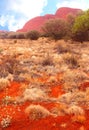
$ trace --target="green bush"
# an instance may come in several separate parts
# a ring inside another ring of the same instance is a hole
[[[50,20],[49,20],[44,24],[42,28],[44,35],[51,37],[56,40],[63,38],[66,34],[67,30],[67,24],[64,20],[60,19],[52,19]]]
[[[27,32],[25,36],[27,39],[36,40],[40,37],[40,33],[38,31],[34,30]]]
[[[78,16],[75,20],[75,22],[72,29],[72,33],[73,35],[72,36],[73,40],[80,41],[81,42],[89,40],[89,10],[87,11],[85,11],[82,15]]]

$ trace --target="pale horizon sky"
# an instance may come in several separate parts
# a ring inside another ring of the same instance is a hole
[[[31,19],[37,16],[41,16],[47,14],[55,14],[56,10],[61,7],[65,7],[78,8],[84,10],[85,10],[89,9],[89,0],[1,0],[0,3],[0,30],[16,31],[17,30],[23,27],[26,22]]]

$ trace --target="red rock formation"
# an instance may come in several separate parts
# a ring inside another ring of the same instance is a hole
[[[40,31],[40,30],[42,26],[46,21],[55,17],[56,16],[52,15],[48,14],[50,15],[40,16],[36,17],[30,20],[24,25],[23,30],[29,31],[30,30],[36,30]]]
[[[62,7],[60,8],[56,11],[55,16],[61,18],[66,19],[69,13],[70,14],[77,15],[78,13],[82,11],[83,10],[72,8],[66,7]]]
[[[30,20],[24,25],[22,29],[17,30],[17,32],[25,32],[33,30],[36,30],[41,31],[41,28],[46,21],[50,19],[59,18],[61,18],[66,19],[68,15],[68,14],[72,14],[75,15],[82,10],[78,9],[76,9],[65,7],[61,7],[63,8],[59,8],[54,15],[52,14],[47,14],[44,16],[39,16],[34,18]]]

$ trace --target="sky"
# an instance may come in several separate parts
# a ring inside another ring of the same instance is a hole
[[[0,0],[0,30],[15,31],[22,28],[28,20],[29,20],[37,16],[42,16],[46,14],[55,14],[56,10],[61,7],[65,7],[78,8],[84,10],[85,10],[89,9],[89,0]]]

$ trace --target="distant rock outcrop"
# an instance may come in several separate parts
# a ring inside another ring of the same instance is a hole
[[[83,10],[73,8],[65,7],[61,7],[63,8],[59,8],[54,15],[52,14],[47,14],[43,16],[38,16],[30,20],[24,25],[22,29],[17,30],[17,32],[25,32],[33,30],[41,31],[41,28],[46,21],[50,19],[61,18],[65,19],[65,21],[69,13],[70,14],[77,15],[78,13],[82,11]]]

